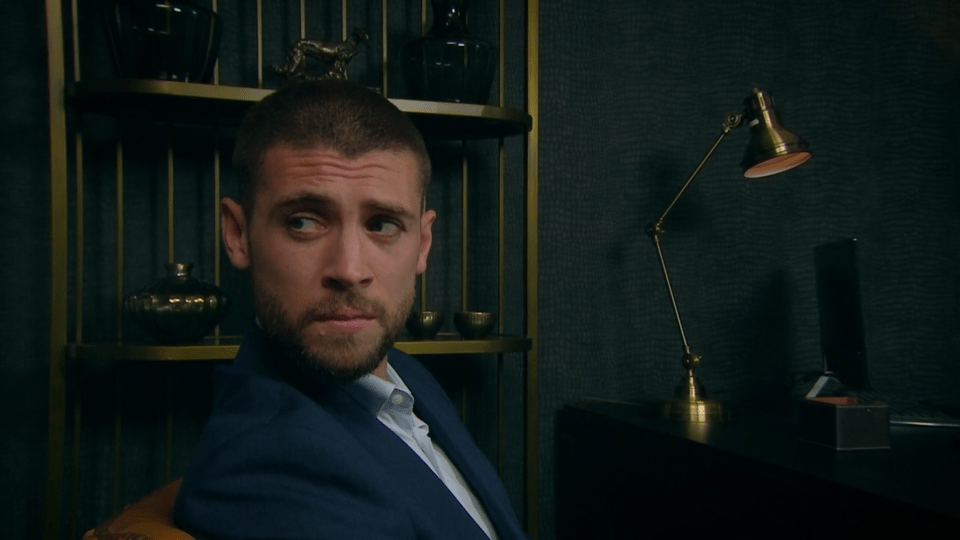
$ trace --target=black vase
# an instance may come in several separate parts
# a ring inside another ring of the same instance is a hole
[[[211,332],[227,313],[230,303],[230,298],[215,285],[190,276],[193,265],[189,263],[171,263],[166,265],[167,276],[138,290],[126,298],[126,309],[146,333],[158,341],[171,344],[196,342]]]
[[[114,0],[105,11],[105,21],[111,48],[120,78],[144,78],[206,83],[211,80],[220,45],[221,33],[221,20],[216,13],[186,0]]]
[[[433,23],[429,31],[424,36],[405,45],[401,52],[401,65],[412,99],[483,104],[487,103],[492,82],[497,69],[498,55],[496,46],[485,41],[470,38],[467,26],[467,11],[470,0],[431,0]]]

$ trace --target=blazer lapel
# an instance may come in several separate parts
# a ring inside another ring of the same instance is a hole
[[[477,446],[457,415],[447,396],[439,386],[431,380],[424,380],[417,371],[426,369],[418,364],[412,368],[409,364],[391,356],[391,363],[411,390],[415,399],[414,413],[429,425],[431,438],[441,447],[460,472],[483,505],[486,512],[501,539],[527,538],[515,517],[515,512],[499,478],[490,462]]]

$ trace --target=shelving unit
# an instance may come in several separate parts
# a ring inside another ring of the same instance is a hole
[[[45,522],[47,539],[77,536],[76,508],[78,475],[80,404],[69,402],[78,390],[69,386],[82,379],[69,374],[87,363],[180,365],[231,360],[237,352],[240,337],[216,334],[197,344],[170,346],[125,339],[85,341],[82,326],[84,294],[82,245],[91,240],[83,229],[83,193],[75,185],[83,175],[84,144],[78,118],[88,115],[149,123],[184,124],[233,128],[249,106],[269,94],[273,89],[138,79],[68,80],[67,73],[79,73],[78,47],[82,47],[75,1],[46,0],[49,57],[51,172],[51,305],[47,499]],[[398,108],[408,113],[427,139],[459,141],[491,139],[500,141],[500,191],[507,182],[522,181],[525,191],[523,229],[523,336],[497,335],[481,340],[465,340],[454,334],[441,333],[436,339],[398,342],[396,347],[410,354],[439,356],[454,363],[458,355],[497,355],[499,450],[502,456],[503,406],[502,372],[506,353],[523,358],[524,450],[524,517],[528,532],[536,538],[538,420],[537,377],[537,110],[538,1],[525,2],[527,40],[523,49],[526,57],[525,111],[502,106],[431,102],[389,97]],[[518,137],[524,138],[523,179],[504,179],[503,139]],[[499,306],[504,306],[504,212],[501,192],[500,225]],[[113,474],[119,475],[121,413],[117,412]],[[118,275],[123,276],[122,233],[118,233]],[[168,398],[166,438],[169,446],[173,430]],[[462,249],[463,287],[466,291],[466,247]],[[466,246],[466,181],[464,175],[464,242]],[[500,0],[500,39],[504,40],[503,4]],[[64,32],[63,16],[70,18],[70,32]],[[499,102],[504,103],[504,84],[501,77]],[[118,479],[114,479],[113,497],[116,505]],[[72,433],[67,421],[72,411],[74,425]],[[219,253],[213,266],[219,277]],[[65,36],[73,39],[73,44],[65,48]],[[262,10],[261,0],[256,0],[256,10]],[[121,296],[122,285],[117,286],[115,294]],[[386,60],[386,29],[383,47]]]

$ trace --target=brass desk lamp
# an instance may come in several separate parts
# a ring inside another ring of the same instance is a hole
[[[801,165],[811,157],[807,143],[782,126],[771,96],[755,88],[745,100],[743,109],[730,112],[725,117],[721,133],[689,177],[659,217],[647,227],[647,233],[651,238],[656,249],[683,345],[682,364],[686,371],[675,391],[674,397],[663,402],[661,411],[664,417],[676,420],[703,422],[728,419],[732,411],[729,406],[722,402],[708,399],[695,373],[701,359],[699,355],[692,353],[685,334],[661,248],[662,226],[666,217],[728,133],[746,121],[751,131],[751,138],[741,163],[746,178],[760,178],[777,174]]]

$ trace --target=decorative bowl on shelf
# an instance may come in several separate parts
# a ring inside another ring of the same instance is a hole
[[[121,78],[143,78],[207,83],[211,80],[218,54],[221,36],[221,20],[215,11],[201,7],[188,0],[113,0],[105,11],[105,21],[110,45],[119,74]]]
[[[406,323],[406,327],[408,331],[414,338],[421,339],[429,339],[434,337],[439,331],[444,319],[444,313],[441,311],[429,311],[413,311],[408,317]]]
[[[467,311],[454,313],[454,323],[461,336],[466,339],[481,339],[487,336],[493,328],[495,321],[494,313],[488,312]]]
[[[215,285],[190,276],[193,264],[175,262],[165,265],[168,275],[156,282],[139,289],[127,297],[125,305],[127,311],[148,335],[162,343],[171,344],[183,344],[197,342],[213,330],[226,314],[230,304],[230,298]]]

